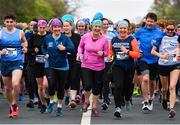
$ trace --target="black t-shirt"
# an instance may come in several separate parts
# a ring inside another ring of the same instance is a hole
[[[35,34],[31,35],[31,36],[28,43],[28,52],[30,57],[29,60],[30,64],[35,64],[35,56],[38,55],[42,55],[41,47],[44,39],[47,34],[46,35],[42,35],[42,36],[38,34]],[[35,53],[34,49],[37,48],[39,49],[39,52],[37,53]]]
[[[81,36],[80,35],[76,33],[72,33],[72,36],[70,38],[75,48],[75,52],[70,54],[68,54],[68,60],[70,65],[72,65],[77,62],[76,59],[77,51],[81,38]]]

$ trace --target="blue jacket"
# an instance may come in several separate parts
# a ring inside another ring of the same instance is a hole
[[[136,33],[135,31],[134,37],[138,40],[140,44],[139,45],[140,50],[143,52],[143,56],[139,59],[142,60],[149,64],[157,63],[158,59],[159,58],[151,54],[151,52],[153,44],[153,40],[159,39],[161,37],[162,33],[158,28],[156,25],[154,26],[150,29],[148,29],[145,25],[142,29],[141,27]]]
[[[67,56],[67,52],[72,53],[75,51],[74,48],[74,47],[71,40],[69,39],[71,38],[69,38],[63,34],[61,34],[60,39],[59,37],[56,41],[52,36],[52,34],[48,34],[50,35],[47,35],[44,39],[42,47],[42,51],[44,55],[48,54],[49,56],[48,63],[49,61],[49,67],[56,68],[60,68],[69,67]],[[64,51],[60,51],[57,47],[58,44],[60,44],[66,47],[66,50]]]

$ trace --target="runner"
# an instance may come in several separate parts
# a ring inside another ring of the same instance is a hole
[[[105,69],[104,57],[106,57],[108,53],[108,43],[107,38],[103,35],[101,35],[102,25],[102,21],[100,20],[94,20],[92,23],[92,32],[86,34],[82,37],[78,48],[77,61],[83,60],[81,65],[82,69],[82,76],[84,84],[85,92],[85,101],[83,105],[83,111],[86,112],[90,104],[89,102],[89,98],[92,90],[93,98],[92,111],[92,115],[97,117],[99,114],[97,108],[97,103],[102,85],[103,79],[102,80],[103,72],[104,67]]]
[[[45,90],[44,90],[45,88],[43,84],[44,69],[44,55],[42,54],[41,47],[43,43],[43,41],[45,37],[47,34],[46,30],[47,22],[44,20],[38,20],[38,32],[32,35],[29,41],[29,53],[34,57],[32,58],[33,64],[33,72],[35,76],[38,87],[38,92],[40,99],[41,104],[40,107],[41,108],[40,112],[43,113],[46,111],[45,96]]]
[[[174,23],[169,21],[166,26],[166,32],[165,32],[160,40],[156,40],[152,49],[151,53],[159,58],[158,65],[159,63],[159,72],[162,84],[162,92],[163,100],[162,105],[165,110],[167,110],[167,99],[168,83],[169,83],[168,81],[170,81],[169,89],[170,93],[170,107],[169,118],[174,118],[175,114],[174,108],[176,96],[176,85],[178,81],[179,76],[180,60],[180,41],[178,41],[178,35],[175,34],[175,25]],[[169,80],[168,79],[169,77]]]
[[[141,55],[137,44],[137,40],[132,36],[128,34],[128,23],[124,20],[122,20],[118,22],[118,26],[117,29],[119,32],[120,33],[119,36],[113,38],[110,44],[109,55],[109,57],[111,60],[114,55],[114,63],[112,69],[113,79],[115,86],[114,92],[115,110],[114,115],[116,118],[120,118],[121,116],[121,114],[122,98],[126,97],[125,98],[125,103],[126,109],[128,112],[131,108],[130,97],[131,99],[131,92],[132,88],[131,86],[134,75],[135,68],[134,59],[132,58],[139,58]]]
[[[57,99],[58,97],[57,107],[56,116],[62,116],[62,104],[64,96],[64,87],[65,83],[67,80],[67,78],[69,67],[67,55],[68,51],[69,53],[73,53],[74,51],[74,47],[71,41],[68,37],[61,33],[62,27],[62,21],[60,21],[60,20],[56,18],[52,20],[50,24],[52,28],[52,34],[47,35],[44,40],[44,42],[42,48],[43,54],[45,55],[45,59],[48,61],[49,65],[48,69],[47,76],[49,91],[50,103],[48,109],[47,108],[48,113],[52,113],[55,104],[54,99],[55,91],[57,91]]]
[[[15,117],[19,115],[19,109],[17,105],[18,95],[19,97],[20,86],[20,82],[22,75],[23,66],[22,57],[22,52],[25,53],[27,52],[27,41],[25,37],[25,35],[23,31],[15,28],[16,20],[15,16],[13,15],[6,15],[4,18],[4,22],[5,26],[0,32],[0,52],[1,58],[0,56],[1,69],[0,67],[1,70],[3,82],[5,86],[5,94],[8,100],[9,106],[9,117]]]
[[[158,58],[152,55],[151,54],[152,44],[153,40],[160,37],[162,33],[157,27],[155,24],[157,20],[157,16],[155,13],[151,13],[151,12],[146,15],[146,25],[138,30],[134,35],[137,40],[139,41],[140,45],[140,50],[142,51],[143,55],[139,60],[137,63],[139,71],[141,72],[142,77],[142,81],[141,85],[142,93],[144,99],[143,103],[144,102],[142,109],[144,111],[152,110],[153,108],[153,101],[154,91],[156,83],[157,71],[157,62]],[[149,96],[150,93],[150,98]]]
[[[108,106],[111,102],[109,97],[110,89],[110,81],[112,85],[112,83],[113,79],[112,81],[112,73],[110,73],[111,68],[112,64],[112,59],[110,59],[106,57],[105,58],[105,66],[103,80],[103,87],[102,92],[103,98],[103,102],[101,106],[102,110],[107,110],[108,108]],[[116,36],[113,32],[113,30],[111,29],[109,29],[109,20],[107,18],[103,18],[101,19],[103,24],[102,27],[102,34],[106,36],[108,40],[108,48],[109,48],[111,40],[112,40],[112,38]]]
[[[68,53],[69,69],[68,79],[66,84],[65,87],[66,90],[70,89],[70,96],[71,102],[68,104],[69,108],[73,109],[75,108],[77,104],[76,103],[76,96],[79,96],[77,92],[79,92],[80,86],[80,74],[81,70],[80,66],[80,62],[77,62],[76,59],[77,52],[78,46],[80,42],[81,36],[73,31],[74,20],[72,20],[68,18],[66,18],[65,20],[64,18],[63,25],[63,30],[66,36],[68,36],[71,40],[72,41],[75,48],[75,52],[73,53]]]

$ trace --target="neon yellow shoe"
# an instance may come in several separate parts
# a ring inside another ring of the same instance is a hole
[[[138,92],[138,87],[134,87],[133,94],[135,96],[137,96]]]

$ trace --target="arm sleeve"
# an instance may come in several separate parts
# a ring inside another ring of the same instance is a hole
[[[71,53],[75,52],[74,46],[70,38],[67,37],[67,38],[66,51]]]
[[[28,41],[28,53],[31,54],[35,54],[33,44],[33,40],[34,42],[33,38],[34,38],[32,34],[30,38]]]
[[[46,36],[43,41],[43,43],[41,47],[41,48],[43,55],[44,55],[48,54],[47,49],[46,40]]]
[[[78,51],[77,55],[80,57],[83,53],[84,51],[85,41],[85,37],[82,37],[80,41],[80,43],[78,47]]]
[[[139,40],[140,36],[140,30],[138,30],[132,35],[138,40]]]
[[[114,52],[112,48],[112,42],[111,40],[108,52],[108,56],[109,58],[113,58],[114,56]]]
[[[133,58],[140,58],[141,55],[140,52],[138,45],[138,43],[136,39],[134,39],[131,41],[131,45],[132,49],[133,50],[129,51],[129,56]]]
[[[104,47],[103,49],[104,55],[106,58],[108,55],[108,41],[106,37]]]

